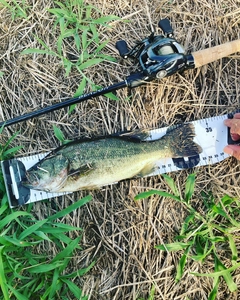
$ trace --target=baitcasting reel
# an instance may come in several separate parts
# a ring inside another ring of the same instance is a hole
[[[154,36],[154,32],[148,37],[139,42],[129,51],[128,48],[127,43],[123,40],[117,42],[116,47],[123,58],[133,58],[138,60],[140,72],[145,75],[144,81],[148,81],[152,80],[156,78],[160,79],[164,77],[169,76],[177,72],[186,70],[187,69],[194,68],[194,60],[191,54],[188,55],[184,54],[185,51],[181,45],[174,39],[173,30],[170,23],[169,19],[164,19],[159,22],[159,27],[163,30],[164,35]]]

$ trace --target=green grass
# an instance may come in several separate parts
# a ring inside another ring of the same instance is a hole
[[[99,33],[101,28],[110,28],[109,23],[115,20],[120,20],[120,18],[114,15],[109,15],[105,16],[97,8],[92,5],[88,5],[84,0],[69,0],[62,3],[58,1],[54,1],[54,7],[46,9],[51,14],[55,17],[54,29],[53,33],[57,38],[56,45],[52,48],[37,35],[34,36],[40,47],[38,48],[29,48],[22,51],[22,55],[38,54],[39,55],[50,55],[58,58],[62,65],[65,71],[65,76],[68,77],[73,69],[77,70],[80,74],[82,78],[73,96],[76,97],[83,94],[86,87],[89,84],[93,92],[103,87],[95,84],[90,78],[85,75],[84,70],[104,62],[112,62],[116,61],[115,57],[102,53],[109,41],[107,40],[102,41]],[[12,19],[21,18],[28,19],[27,10],[33,9],[33,7],[27,6],[24,0],[18,2],[14,0],[8,2],[4,0],[0,0],[1,5],[7,8],[11,13]],[[114,101],[119,99],[112,93],[107,93],[106,96]],[[76,104],[70,106],[69,115],[74,109]],[[0,77],[5,74],[0,71]]]
[[[16,211],[10,210],[4,196],[0,210],[0,285],[3,295],[4,300],[17,298],[15,299],[54,299],[59,295],[63,297],[75,297],[78,299],[87,299],[87,296],[82,295],[82,291],[74,281],[78,277],[84,275],[94,265],[94,261],[86,268],[75,270],[69,269],[69,264],[76,251],[81,251],[79,244],[81,240],[81,236],[74,239],[69,238],[67,233],[71,231],[80,232],[82,228],[79,228],[61,223],[60,219],[90,201],[91,197],[87,196],[61,211],[42,220],[38,220],[30,213],[31,205],[28,206],[28,211]],[[40,253],[35,249],[45,243],[49,243],[49,247],[53,246],[57,249],[57,253],[54,257],[47,252]]]
[[[79,228],[61,223],[62,218],[91,200],[91,196],[87,196],[54,215],[39,221],[31,212],[31,204],[26,207],[27,211],[9,209],[2,173],[0,176],[0,287],[2,293],[1,300],[16,299],[22,300],[29,299],[58,299],[60,294],[61,299],[81,299],[85,300],[89,297],[83,295],[79,287],[74,281],[91,269],[94,262],[82,269],[71,270],[70,263],[73,256],[81,249],[79,245],[81,238],[81,228]],[[40,38],[36,35],[35,37],[41,47],[23,50],[22,55],[36,54],[41,55],[51,55],[57,57],[61,62],[65,70],[65,76],[68,76],[74,67],[81,74],[82,78],[74,96],[82,94],[87,84],[91,85],[93,90],[99,88],[84,74],[84,70],[105,61],[115,61],[113,57],[102,53],[103,48],[107,45],[108,41],[102,41],[99,35],[99,27],[109,27],[109,22],[118,19],[116,16],[104,16],[95,7],[88,5],[82,0],[69,0],[63,3],[55,1],[53,8],[48,9],[49,13],[55,16],[55,35],[58,36],[56,47],[52,49]],[[25,1],[10,1],[0,0],[2,7],[6,7],[11,13],[12,19],[21,18],[28,19],[27,10],[33,9],[26,5]],[[0,160],[6,160],[13,156],[21,147],[9,147],[18,132],[4,145],[0,145]],[[49,243],[49,248],[56,247],[57,253],[54,257],[46,252],[39,253],[38,248],[44,248],[45,243]],[[67,142],[60,130],[55,125],[54,132],[57,138],[63,143]],[[66,54],[63,50],[71,38],[72,42],[70,52]],[[77,232],[77,238],[70,239],[68,233],[72,231]],[[116,100],[112,93],[107,96]],[[69,113],[73,110],[75,106],[71,106]],[[1,71],[0,77],[5,74]]]
[[[148,298],[143,299],[145,298],[139,298],[136,300],[154,300],[155,286],[156,285],[152,285],[151,290],[150,290]]]
[[[102,41],[99,32],[99,28],[110,28],[109,24],[111,21],[121,19],[113,15],[104,16],[98,9],[91,5],[86,4],[84,0],[69,0],[64,3],[55,1],[55,7],[47,10],[56,18],[54,26],[55,30],[54,35],[57,36],[57,41],[55,49],[51,49],[42,39],[35,35],[35,38],[42,48],[29,48],[21,52],[22,55],[36,54],[43,55],[49,55],[57,57],[61,62],[65,70],[65,77],[69,76],[70,72],[75,69],[81,74],[82,79],[78,87],[73,96],[76,97],[83,94],[87,84],[90,84],[92,90],[94,91],[102,87],[96,85],[84,74],[84,70],[105,61],[110,62],[114,62],[115,58],[109,55],[102,53],[102,51],[106,46],[109,41],[107,40]],[[108,93],[107,97],[114,100],[119,100],[113,93]],[[70,108],[69,113],[73,111],[76,105],[72,105]]]
[[[66,139],[63,133],[60,128],[58,128],[54,123],[53,128],[54,134],[56,138],[60,141],[61,144],[66,144],[72,141],[73,140],[70,140]]]
[[[203,192],[201,194],[201,199],[204,204],[204,212],[199,212],[191,202],[194,191],[195,183],[195,173],[188,176],[185,185],[185,193],[182,197],[173,180],[168,175],[163,175],[167,184],[171,188],[172,193],[157,190],[153,190],[139,194],[134,198],[137,200],[145,198],[155,194],[165,197],[169,197],[181,203],[186,209],[188,213],[183,223],[179,235],[175,236],[175,241],[171,243],[158,245],[155,248],[162,251],[181,251],[182,255],[177,266],[175,279],[176,283],[180,281],[184,273],[188,261],[196,261],[202,264],[208,260],[214,259],[214,270],[210,273],[190,273],[196,276],[213,277],[213,286],[208,298],[210,300],[216,299],[217,294],[220,283],[220,278],[223,278],[227,285],[231,293],[237,290],[237,286],[232,277],[232,272],[240,267],[239,259],[236,245],[237,233],[240,229],[240,222],[236,220],[240,212],[240,201],[227,195],[223,197],[218,201],[214,198],[212,194]],[[229,256],[230,266],[226,267],[222,261]]]
[[[28,15],[27,14],[28,5],[27,5],[25,0],[20,1],[12,0],[10,1],[0,0],[0,5],[1,3],[3,7],[7,7],[11,13],[11,16],[13,20],[17,19],[18,18],[22,18],[27,19]]]
[[[26,211],[10,209],[9,206],[2,174],[0,175],[0,199],[1,203],[0,208],[0,288],[2,295],[0,298],[5,300],[12,299],[24,300],[31,299],[57,299],[61,294],[61,299],[79,299],[86,300],[88,297],[82,294],[82,291],[74,281],[88,272],[93,267],[94,262],[82,269],[71,269],[70,264],[73,256],[80,251],[81,233],[82,229],[77,227],[62,223],[61,219],[82,206],[91,201],[91,196],[87,196],[64,209],[42,220],[38,220],[31,212],[32,204],[26,205]],[[9,148],[12,141],[15,136],[13,136],[6,144],[0,148],[0,160],[7,159],[19,150],[19,147]],[[45,251],[39,252],[39,249],[49,249],[53,247],[56,249],[57,255],[50,254],[51,252]],[[69,237],[68,233],[73,231],[77,234],[75,239]]]

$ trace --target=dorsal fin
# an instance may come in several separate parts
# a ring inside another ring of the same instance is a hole
[[[114,137],[119,138],[132,142],[142,142],[146,141],[146,139],[151,137],[151,134],[149,130],[133,130],[135,131],[131,131],[125,132],[112,134],[111,136]]]
[[[107,135],[99,136],[97,137],[81,138],[73,140],[65,144],[61,145],[53,150],[52,150],[50,154],[48,154],[46,158],[47,158],[52,155],[54,155],[60,150],[75,144],[77,143],[81,143],[94,141],[111,138],[117,138],[126,140],[130,142],[135,142],[137,143],[146,141],[147,138],[151,138],[151,134],[149,130],[143,129],[145,130],[141,130],[127,131],[119,132]]]

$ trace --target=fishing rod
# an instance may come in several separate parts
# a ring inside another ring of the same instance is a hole
[[[131,74],[123,81],[87,94],[72,98],[66,100],[20,116],[1,122],[0,121],[0,126],[9,126],[62,108],[96,97],[128,87],[129,88],[134,88],[156,79],[161,79],[186,70],[197,68],[237,52],[240,51],[240,39],[192,53],[186,54],[184,49],[177,41],[174,37],[173,29],[168,18],[160,20],[158,26],[163,30],[163,35],[155,35],[152,33],[141,41],[137,42],[135,46],[129,51],[126,41],[122,40],[117,42],[116,45],[120,55],[123,59],[132,58],[138,62],[138,72]]]

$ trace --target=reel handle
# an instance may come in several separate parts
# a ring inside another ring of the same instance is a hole
[[[167,37],[172,37],[173,35],[173,29],[172,27],[169,19],[165,18],[165,19],[160,20],[158,24],[159,28],[161,28],[165,35],[166,33]]]
[[[240,52],[240,39],[234,41],[228,42],[224,44],[194,52],[191,53],[194,59],[194,63],[196,69],[197,68],[217,60],[237,52]]]
[[[128,48],[126,41],[122,40],[116,42],[116,47],[119,52],[120,56],[124,58],[125,58],[129,57],[127,55],[129,51]]]

